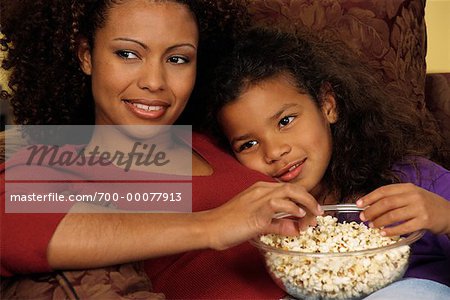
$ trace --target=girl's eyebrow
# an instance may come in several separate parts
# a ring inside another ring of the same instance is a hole
[[[141,46],[143,49],[148,50],[149,48],[146,44],[138,40],[137,40],[130,38],[122,37],[121,37],[113,39],[116,41],[123,41],[132,42],[137,44]],[[168,48],[167,51],[170,51],[177,48],[184,47],[189,47],[194,49],[195,50],[198,48],[194,45],[190,43],[179,43],[181,44],[176,44]]]
[[[283,113],[288,109],[295,106],[298,106],[298,103],[286,103],[288,104],[284,104],[279,111],[277,111],[274,115],[269,118],[271,120],[278,120]],[[252,136],[249,134],[246,134],[232,138],[230,143],[233,145],[237,142],[248,139]]]
[[[278,111],[268,119],[272,120],[276,120],[281,117],[281,116],[284,112],[285,111],[290,108],[298,105],[298,103],[286,103],[288,104],[284,104],[279,111]]]
[[[238,142],[244,140],[246,140],[250,138],[250,135],[249,134],[245,134],[237,137],[232,138],[230,143],[233,145]]]

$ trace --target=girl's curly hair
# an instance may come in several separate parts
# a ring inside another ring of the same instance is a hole
[[[329,36],[318,36],[310,32],[284,33],[272,30],[259,28],[251,30],[237,41],[235,49],[225,61],[218,67],[213,87],[216,93],[209,109],[209,118],[213,125],[213,133],[225,140],[217,120],[217,115],[226,104],[234,101],[248,88],[276,75],[287,74],[293,78],[300,93],[308,93],[320,108],[326,88],[331,89],[337,102],[338,122],[331,125],[333,141],[333,154],[324,179],[327,184],[340,199],[344,199],[371,191],[379,186],[400,181],[397,175],[391,168],[393,164],[414,156],[431,156],[440,144],[440,135],[428,127],[415,106],[406,99],[399,96],[387,94],[380,83],[376,81],[371,70],[350,51],[344,44]]]
[[[129,0],[22,0],[20,1],[1,1],[0,30],[5,36],[0,40],[1,51],[8,51],[7,56],[2,62],[1,67],[6,70],[12,70],[8,85],[13,93],[8,93],[6,89],[1,91],[2,98],[10,101],[17,124],[31,125],[54,124],[94,124],[94,104],[91,91],[90,78],[81,71],[77,55],[77,43],[80,37],[85,37],[93,45],[94,32],[103,26],[109,7]],[[246,7],[246,1],[232,0],[165,0],[183,4],[189,7],[196,17],[200,33],[198,60],[198,78],[190,102],[198,101],[204,95],[199,88],[209,83],[205,80],[210,77],[209,66],[232,45],[234,33],[239,31],[249,23]],[[198,118],[193,108],[188,108],[179,121],[188,124]],[[187,107],[192,107],[195,103],[190,103]],[[161,2],[163,0],[148,0]]]

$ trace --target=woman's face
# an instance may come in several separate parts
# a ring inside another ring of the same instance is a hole
[[[226,105],[219,113],[219,121],[225,133],[238,160],[247,167],[264,173],[280,181],[299,183],[311,192],[315,191],[319,192],[321,182],[330,160],[332,151],[332,141],[330,124],[336,122],[335,100],[331,95],[325,96],[322,108],[318,107],[308,94],[300,93],[298,89],[291,84],[292,79],[280,75],[263,81],[256,85],[251,86],[236,100]]]
[[[83,71],[92,77],[92,90],[95,103],[95,119],[97,125],[169,125],[174,123],[185,107],[194,85],[196,74],[197,51],[199,35],[195,18],[187,6],[174,2],[157,2],[146,0],[131,0],[112,6],[107,13],[104,25],[95,32],[93,49],[89,48],[87,42],[82,42],[78,52]]]

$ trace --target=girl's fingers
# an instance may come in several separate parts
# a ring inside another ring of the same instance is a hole
[[[407,207],[401,207],[403,208],[399,208],[392,210],[391,210],[384,214],[372,220],[369,224],[370,227],[373,227],[378,228],[387,226],[398,223],[406,222],[413,219],[417,217],[417,212],[414,211],[414,209]]]
[[[395,226],[384,228],[382,229],[381,234],[385,236],[396,236],[410,233],[416,231],[420,229],[420,227],[415,219],[412,219],[405,222]]]
[[[362,208],[369,206],[378,201],[384,198],[404,193],[408,191],[413,185],[408,183],[406,184],[392,184],[380,187],[362,197],[356,202],[357,206]]]
[[[382,199],[365,208],[363,212],[360,213],[360,220],[365,221],[374,220],[394,210],[407,206],[409,203],[405,196],[400,194],[400,195],[389,196]]]

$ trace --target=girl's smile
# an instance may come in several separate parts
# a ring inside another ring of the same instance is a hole
[[[301,161],[289,164],[285,167],[284,167],[274,175],[272,177],[281,181],[288,182],[295,179],[296,177],[300,175],[304,165],[306,158]]]

